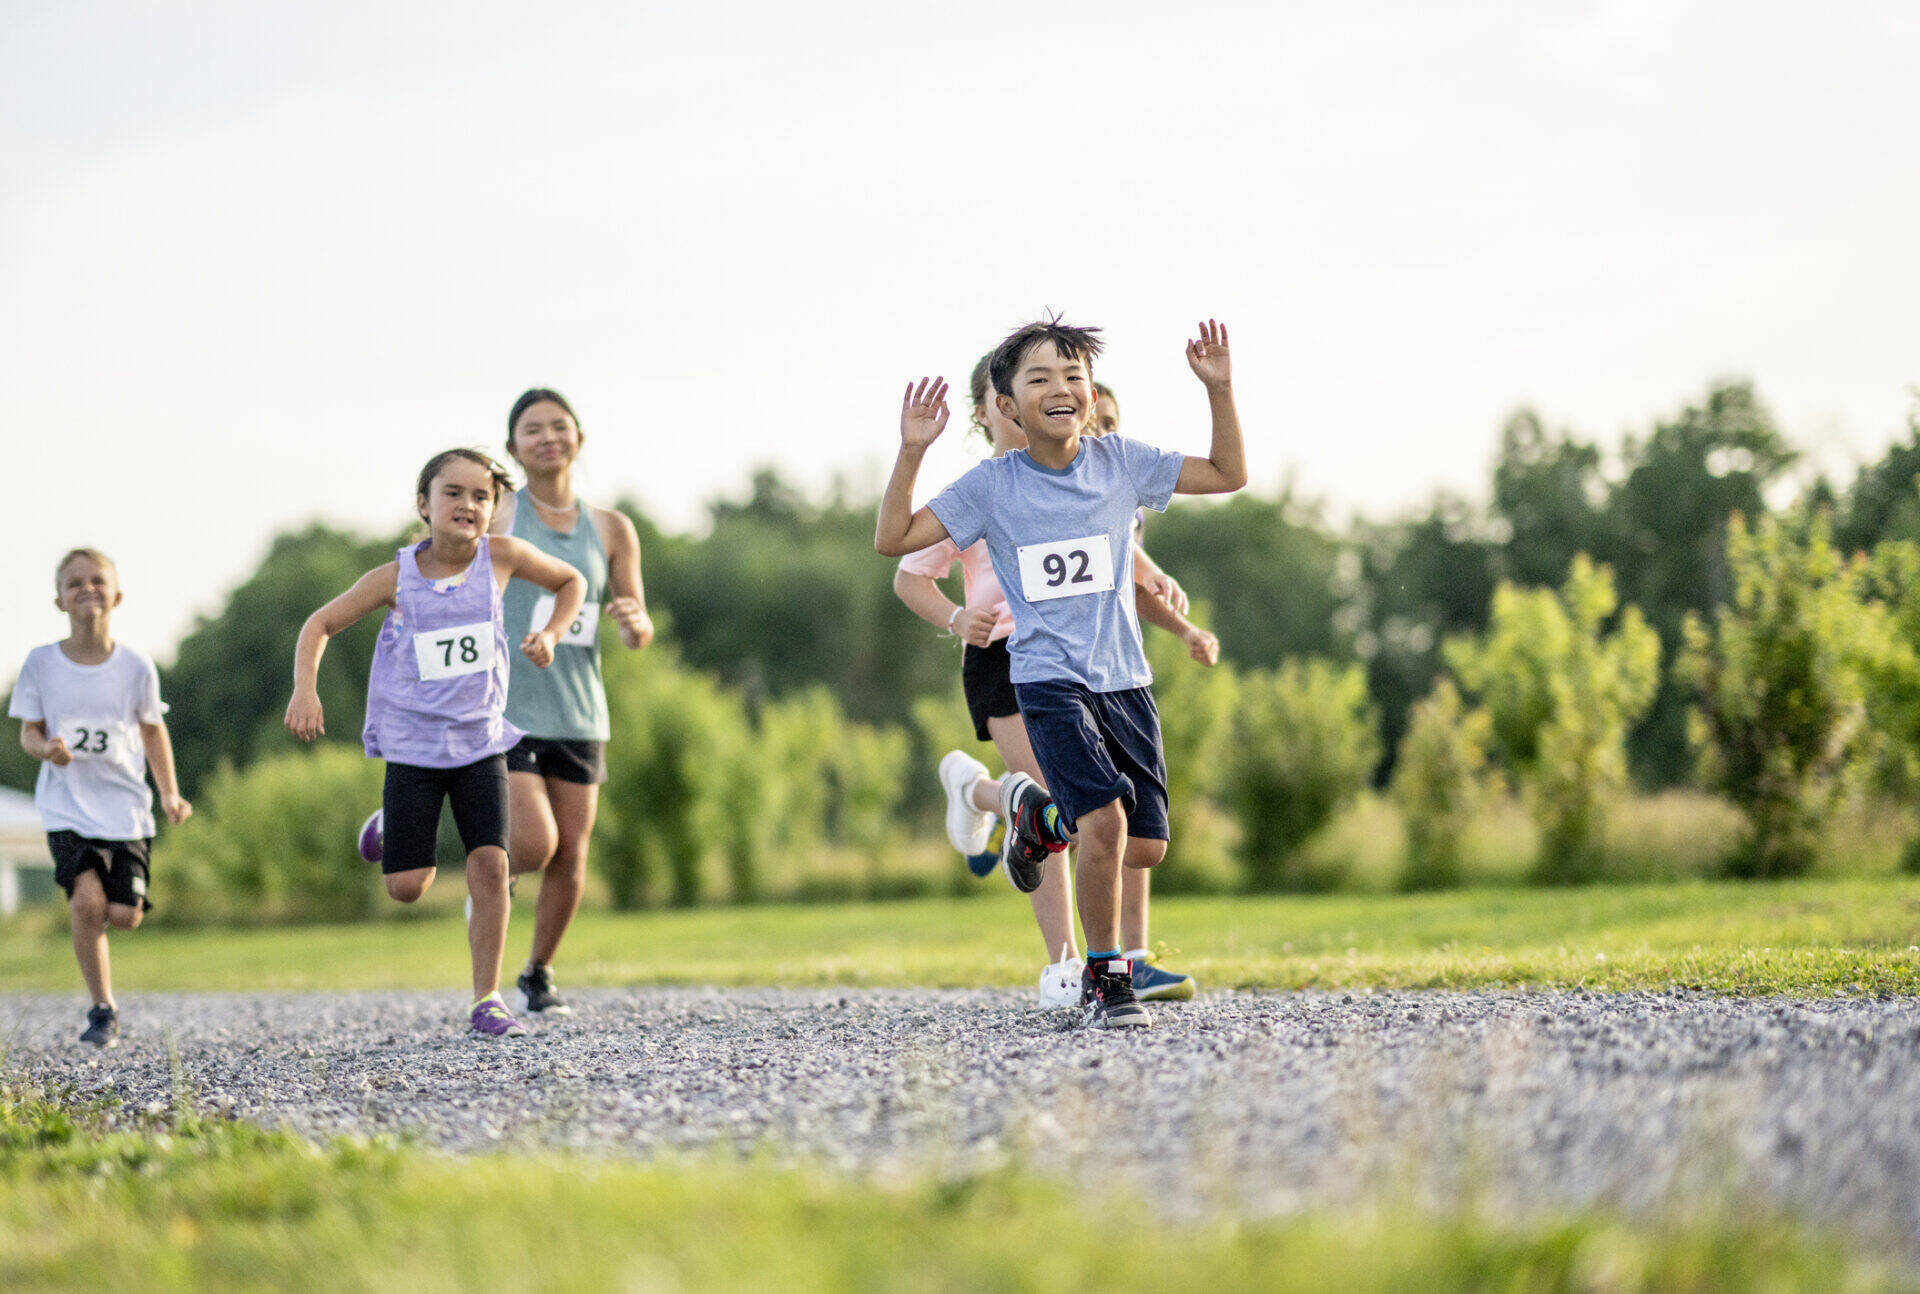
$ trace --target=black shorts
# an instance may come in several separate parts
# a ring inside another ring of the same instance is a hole
[[[436,863],[435,845],[443,802],[450,801],[455,823],[466,853],[488,846],[507,848],[507,771],[505,754],[496,754],[465,766],[443,769],[387,762],[383,798],[383,874],[433,867]]]
[[[151,838],[113,841],[83,837],[70,829],[47,833],[48,845],[55,863],[55,880],[71,899],[80,875],[90,870],[98,874],[109,903],[149,910],[153,907],[147,896],[149,883]]]
[[[605,742],[593,740],[540,738],[527,736],[505,753],[509,773],[532,773],[540,776],[583,785],[597,785],[606,782]]]
[[[988,718],[1016,716],[1022,712],[1010,678],[1010,657],[1007,639],[1002,638],[981,649],[970,644],[964,647],[962,674],[963,691],[970,716],[974,723],[977,740],[989,741]]]
[[[1080,816],[1120,799],[1128,817],[1127,836],[1165,841],[1169,837],[1166,774],[1157,708],[1149,688],[1096,693],[1078,683],[1051,680],[1016,685],[1024,724],[1047,787],[1071,831]]]

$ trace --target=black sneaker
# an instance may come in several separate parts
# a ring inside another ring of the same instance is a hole
[[[999,857],[1013,886],[1022,893],[1031,893],[1039,887],[1043,878],[1043,866],[1049,854],[1065,847],[1050,844],[1040,832],[1042,814],[1059,812],[1052,800],[1031,777],[1023,773],[1011,772],[1002,779],[1000,793],[1001,816],[1005,824]]]
[[[529,1013],[548,1013],[558,1015],[571,1014],[571,1008],[555,991],[550,967],[537,967],[521,973],[516,984],[522,996],[524,1009]]]
[[[83,1043],[104,1048],[118,1046],[118,1034],[117,1013],[115,1007],[104,1005],[95,1005],[88,1013],[89,1026],[79,1039]]]
[[[1130,962],[1123,957],[1088,962],[1082,977],[1081,1007],[1083,1027],[1102,1029],[1151,1026],[1151,1016],[1138,1000],[1133,986]]]

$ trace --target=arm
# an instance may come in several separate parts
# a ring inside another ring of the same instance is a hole
[[[24,751],[35,759],[44,760],[60,768],[72,762],[72,754],[62,738],[49,738],[45,722],[41,720],[23,721],[20,743]]]
[[[1207,458],[1188,457],[1179,474],[1174,493],[1191,494],[1230,493],[1243,487],[1247,482],[1243,437],[1233,400],[1227,332],[1225,326],[1209,321],[1200,325],[1201,338],[1187,343],[1186,353],[1191,368],[1206,387],[1212,418],[1212,440]]]
[[[164,723],[143,723],[139,724],[142,742],[148,763],[159,791],[163,811],[169,822],[179,825],[192,815],[192,805],[179,794],[173,753],[169,731]]]
[[[990,608],[967,609],[951,602],[931,577],[899,569],[895,574],[894,590],[904,604],[923,620],[979,648],[987,645],[997,617]]]
[[[363,576],[351,588],[316,611],[304,622],[296,648],[293,695],[284,718],[285,726],[303,741],[311,741],[324,733],[324,714],[317,693],[317,672],[328,641],[375,610],[393,605],[397,590],[398,563],[390,562]]]
[[[1136,584],[1136,610],[1140,619],[1175,634],[1185,642],[1191,658],[1211,667],[1218,662],[1218,640],[1213,634],[1194,625],[1164,600]]]
[[[885,556],[899,557],[930,546],[949,536],[945,527],[928,508],[910,511],[912,488],[926,450],[944,429],[950,413],[944,399],[948,388],[942,379],[922,379],[917,388],[909,382],[903,402],[901,421],[901,445],[880,506],[875,535],[875,549]]]
[[[497,579],[520,578],[555,594],[555,605],[547,627],[529,632],[521,641],[521,650],[536,666],[544,668],[551,664],[554,647],[584,605],[587,580],[577,569],[521,540],[503,536],[494,539]]]
[[[646,609],[641,578],[640,546],[635,526],[625,514],[613,510],[595,509],[596,518],[604,518],[603,542],[608,554],[608,588],[612,595],[604,609],[618,627],[622,640],[629,649],[639,649],[648,646],[654,638],[655,629]]]
[[[1176,612],[1184,614],[1189,605],[1189,599],[1180,585],[1151,559],[1137,540],[1133,542],[1134,580],[1136,587],[1164,600]]]

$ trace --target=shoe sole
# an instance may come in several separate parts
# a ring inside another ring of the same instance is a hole
[[[1183,1001],[1192,999],[1197,991],[1197,985],[1190,977],[1178,982],[1149,989],[1135,988],[1136,997],[1142,1001]]]
[[[536,1015],[569,1015],[573,1014],[573,1008],[569,1005],[562,1003],[543,1008],[535,1008],[525,992],[521,990],[520,995],[524,1012]]]
[[[80,1041],[82,1045],[88,1045],[102,1050],[115,1048],[119,1046],[119,1041],[117,1037],[98,1042],[82,1038]]]
[[[965,795],[965,786],[958,783],[958,775],[964,772],[969,783],[986,773],[985,767],[959,751],[951,751],[941,759],[939,777],[947,797],[946,828],[950,843],[959,853],[970,858],[981,852],[991,831],[992,819],[975,808]],[[975,826],[972,832],[963,832],[961,828],[964,824],[956,820],[964,816],[976,818],[988,817],[984,827]],[[974,835],[978,837],[977,843],[972,842]]]

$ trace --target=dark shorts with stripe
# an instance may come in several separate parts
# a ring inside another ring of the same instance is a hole
[[[1160,840],[1169,839],[1166,773],[1157,708],[1149,688],[1097,693],[1073,681],[1050,680],[1014,685],[1025,727],[1049,791],[1071,831],[1080,816],[1120,799],[1127,814],[1129,837]]]
[[[55,879],[70,898],[81,875],[90,870],[98,875],[109,903],[149,910],[153,907],[147,896],[149,883],[151,838],[112,841],[84,837],[70,829],[47,833],[49,849],[55,863]]]

